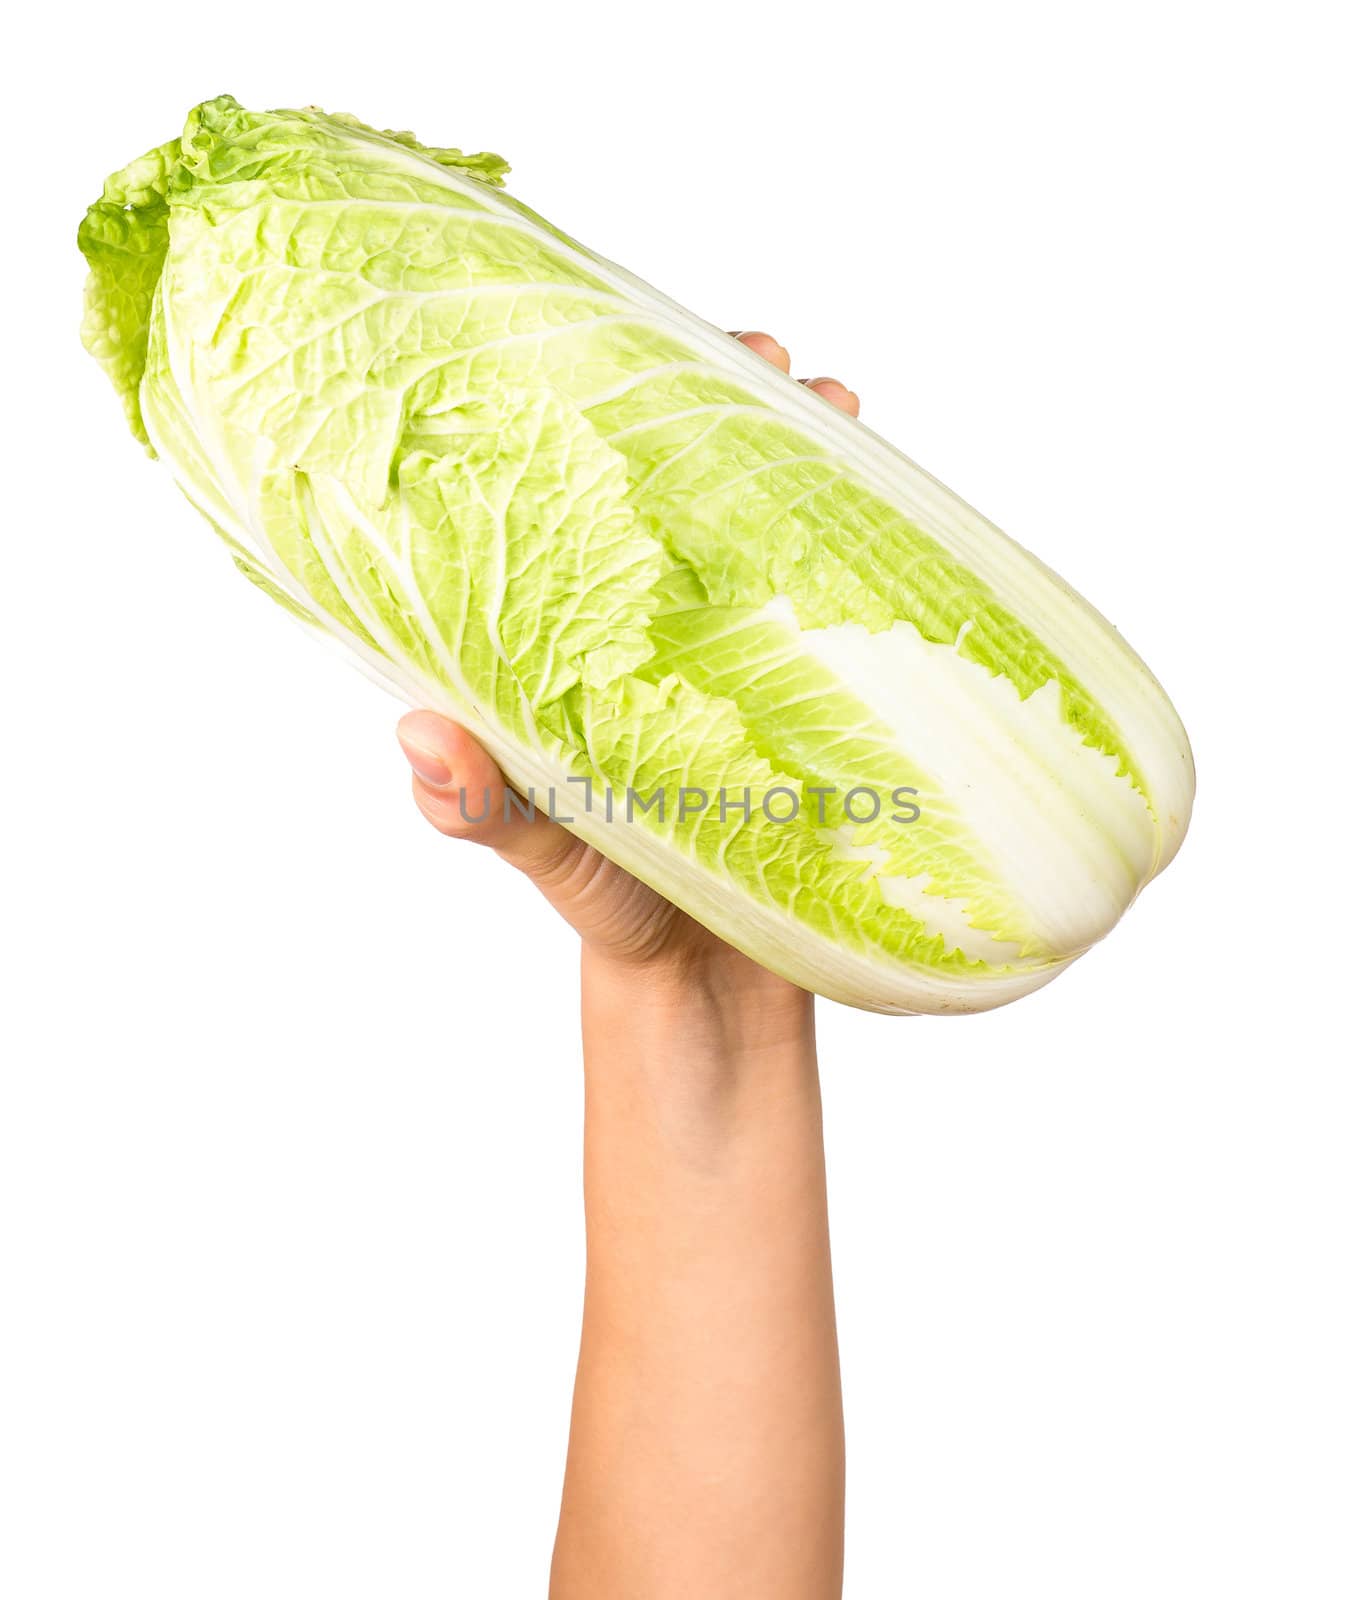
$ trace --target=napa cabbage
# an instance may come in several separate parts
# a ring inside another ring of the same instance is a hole
[[[1163,691],[1115,630],[1054,574],[884,441],[720,332],[552,226],[503,192],[504,161],[423,144],[316,108],[255,114],[223,96],[193,110],[181,135],[114,174],[79,230],[89,270],[83,338],[119,392],[133,433],[162,460],[252,581],[410,704],[445,711],[481,737],[518,791],[555,804],[577,833],[750,955],[797,983],[845,1002],[895,1013],[985,1010],[1039,987],[1102,936],[1179,847],[1190,812],[1194,775],[1185,734]]]

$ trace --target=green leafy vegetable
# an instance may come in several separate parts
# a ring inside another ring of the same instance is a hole
[[[338,640],[406,701],[451,713],[487,743],[514,785],[573,814],[576,831],[742,949],[794,981],[849,1003],[890,1011],[971,1011],[997,1005],[1039,986],[1105,933],[1181,843],[1194,789],[1188,743],[1169,701],[1117,633],[1053,574],[882,440],[624,271],[577,244],[501,192],[505,164],[309,109],[257,114],[224,96],[192,111],[183,134],[110,178],[79,232],[90,269],[83,337],[119,391],[135,434],[166,462],[250,578],[295,614]]]

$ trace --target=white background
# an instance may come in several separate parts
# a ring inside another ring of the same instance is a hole
[[[580,1303],[579,1096],[574,939],[500,863],[431,834],[412,809],[389,704],[239,580],[215,539],[126,435],[114,396],[79,346],[78,219],[106,172],[175,132],[193,101],[226,89],[250,105],[314,102],[512,159],[514,193],[716,322],[777,332],[803,374],[838,373],[862,394],[865,418],[1068,576],[1120,626],[1169,688],[1192,734],[1201,786],[1190,842],[1107,943],[1039,996],[979,1019],[889,1020],[823,1006],[821,1031],[850,1452],[849,1595],[859,1600],[1358,1598],[1369,1594],[1366,954],[1367,118],[1351,5],[840,6],[802,18],[781,8],[236,4],[40,15],[6,92],[4,571],[6,1035],[0,1130],[0,1589],[13,1600],[180,1600],[539,1595],[555,1516]]]

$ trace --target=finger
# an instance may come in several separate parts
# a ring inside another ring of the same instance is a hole
[[[435,712],[419,711],[404,716],[396,734],[413,771],[413,793],[418,808],[431,825],[448,837],[463,838],[490,847],[546,889],[573,865],[586,846],[539,811],[531,809],[526,797],[514,795],[519,804],[507,803],[505,778],[487,751],[460,726]]]
[[[773,336],[763,332],[744,331],[735,333],[732,336],[771,364],[788,373],[790,369],[790,354]]]
[[[832,404],[849,415],[855,417],[859,414],[860,404],[858,396],[839,380],[829,377],[819,377],[803,380],[804,384]]]

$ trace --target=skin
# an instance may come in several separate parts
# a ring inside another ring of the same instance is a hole
[[[504,779],[490,756],[460,727],[433,712],[414,712],[398,725],[419,810],[440,833],[490,847],[526,875],[581,936],[585,1099],[584,1174],[587,1264],[583,1327],[560,1521],[552,1561],[550,1600],[835,1600],[842,1587],[844,1446],[812,997],[756,965],[547,817],[503,816],[499,804],[475,825],[462,818],[459,794],[478,815],[482,790],[500,794]],[[836,379],[818,378],[808,385],[854,417],[858,398]],[[788,373],[790,356],[769,334],[736,337]]]

